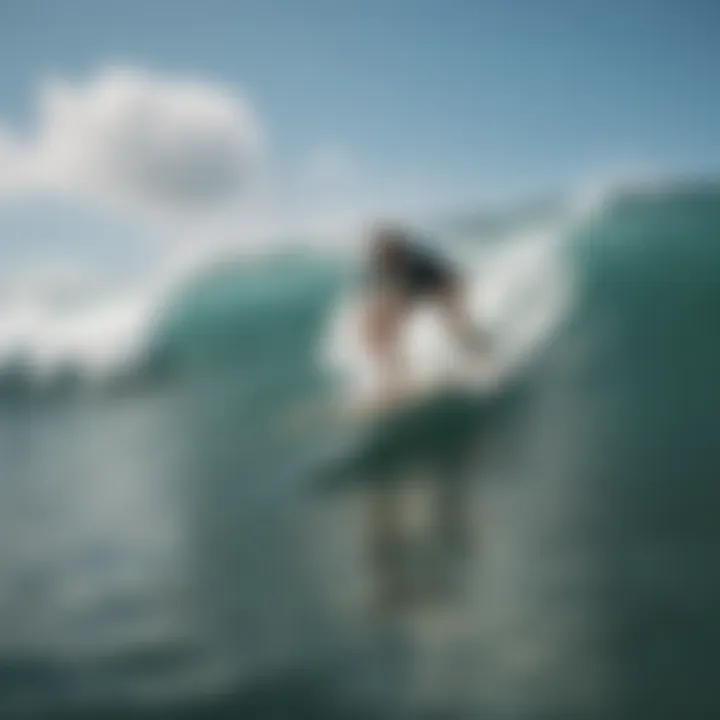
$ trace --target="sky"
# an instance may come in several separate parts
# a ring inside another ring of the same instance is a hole
[[[457,207],[577,185],[624,172],[706,175],[720,168],[720,90],[716,81],[720,60],[720,4],[712,0],[511,0],[105,0],[4,0],[0,5],[0,260],[28,265],[74,253],[90,263],[119,264],[154,252],[172,237],[197,238],[238,234],[284,218],[283,232],[308,219],[376,209]]]

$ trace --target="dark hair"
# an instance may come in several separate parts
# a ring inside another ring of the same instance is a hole
[[[404,256],[409,240],[408,233],[402,228],[396,225],[386,224],[375,226],[370,235],[371,247],[371,254],[375,262],[389,261],[394,264]]]

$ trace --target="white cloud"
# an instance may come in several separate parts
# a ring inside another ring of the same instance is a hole
[[[0,116],[0,198],[11,196],[32,200],[58,199],[69,207],[86,206],[103,211],[120,211],[125,218],[138,221],[143,238],[156,249],[162,262],[180,252],[211,254],[218,248],[269,247],[292,240],[334,235],[347,236],[376,203],[371,193],[361,191],[362,179],[356,158],[342,143],[331,138],[318,142],[294,161],[286,157],[278,165],[267,151],[264,130],[250,102],[231,87],[209,82],[155,74],[141,69],[107,68],[80,80],[47,80],[39,87],[36,119],[15,133]],[[68,228],[47,241],[54,254],[86,254],[87,237],[76,245]],[[116,233],[94,234],[93,245],[118,242]],[[128,225],[131,234],[139,229]],[[111,224],[119,218],[107,217]]]
[[[34,132],[21,138],[0,125],[0,194],[59,194],[166,219],[184,219],[236,207],[251,194],[263,158],[263,136],[254,112],[246,100],[226,87],[186,80],[174,80],[137,70],[112,69],[101,72],[85,83],[50,81],[41,88],[38,120]]]

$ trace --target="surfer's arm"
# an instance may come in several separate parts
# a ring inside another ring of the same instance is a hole
[[[465,289],[461,283],[455,282],[442,296],[441,307],[445,320],[454,336],[461,345],[465,351],[482,360],[487,360],[490,348],[487,334],[471,316],[468,305]]]

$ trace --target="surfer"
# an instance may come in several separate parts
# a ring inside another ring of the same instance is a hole
[[[470,318],[463,279],[460,272],[449,260],[417,242],[408,231],[399,226],[382,225],[375,228],[370,235],[368,290],[365,303],[364,336],[366,346],[377,362],[380,373],[381,395],[394,395],[403,390],[403,380],[406,376],[399,345],[401,332],[411,313],[421,304],[433,304],[439,309],[447,327],[463,349],[479,359],[485,357],[485,347],[476,328]]]

